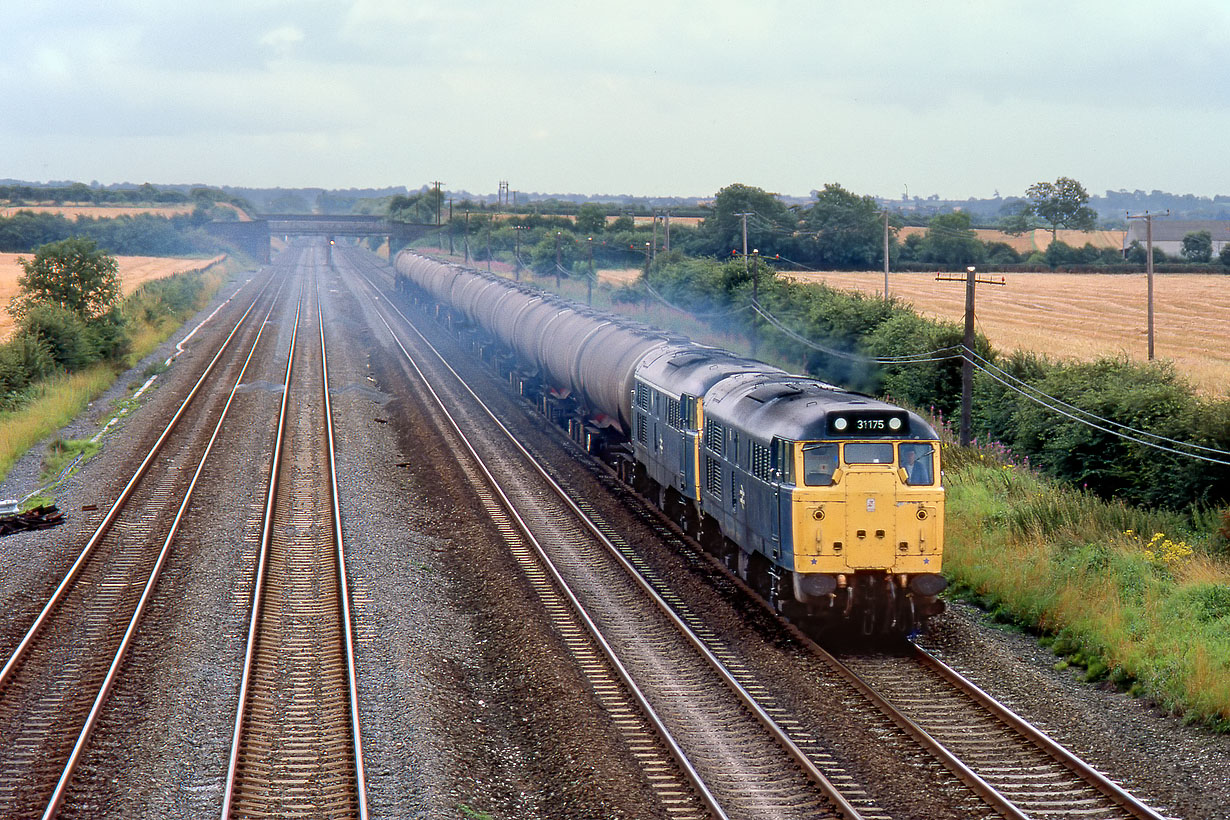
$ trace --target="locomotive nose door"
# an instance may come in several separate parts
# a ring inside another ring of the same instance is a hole
[[[891,443],[851,443],[844,444],[843,453],[846,469],[842,483],[845,487],[847,518],[847,564],[851,569],[891,567],[894,558],[894,534],[896,474],[893,465],[893,448]]]
[[[852,470],[846,474],[846,542],[849,546],[846,556],[846,564],[853,569],[889,566],[893,561],[893,544],[892,523],[895,512],[891,476],[886,478],[881,472],[865,472],[861,470]]]

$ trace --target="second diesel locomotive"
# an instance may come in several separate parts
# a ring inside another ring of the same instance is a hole
[[[589,451],[610,463],[621,476],[784,615],[868,633],[909,633],[941,609],[944,502],[937,432],[919,416],[902,408],[572,303],[502,278],[402,251],[396,258],[397,286],[427,299],[450,325],[469,335],[486,357],[508,373],[512,383]]]

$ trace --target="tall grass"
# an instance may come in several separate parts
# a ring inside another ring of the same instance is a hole
[[[74,373],[55,375],[30,388],[31,398],[17,409],[0,413],[0,482],[4,479],[18,459],[27,451],[65,425],[112,385],[119,368],[133,365],[173,334],[188,315],[205,306],[236,267],[225,262],[202,271],[186,273],[148,283],[126,299],[122,307],[130,342],[125,361],[117,363],[99,363]]]
[[[69,422],[112,384],[116,375],[113,366],[106,364],[97,364],[87,369],[73,374],[56,376],[39,385],[32,400],[19,410],[0,412],[0,480],[4,479],[15,463],[25,452]]]
[[[1175,513],[1142,510],[1059,485],[975,449],[947,448],[948,527],[945,570],[959,586],[969,591],[999,617],[1039,631],[1064,662],[1084,667],[1086,680],[1108,679],[1190,720],[1230,732],[1230,560],[1207,553],[1208,534],[1192,530],[1191,519]]]

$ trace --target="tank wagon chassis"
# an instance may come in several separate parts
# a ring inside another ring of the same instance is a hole
[[[546,417],[647,500],[782,615],[796,622],[870,634],[909,634],[942,609],[943,489],[939,484],[937,433],[915,413],[825,384],[579,305],[498,277],[404,252],[397,256],[395,287],[456,335]]]

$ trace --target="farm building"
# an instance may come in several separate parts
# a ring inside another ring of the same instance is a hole
[[[1160,215],[1153,220],[1152,231],[1153,247],[1162,250],[1167,256],[1180,257],[1183,239],[1187,234],[1200,231],[1208,231],[1212,238],[1214,257],[1219,254],[1223,246],[1230,243],[1230,220],[1172,220]],[[1142,219],[1129,220],[1129,225],[1123,241],[1123,248],[1125,252],[1134,240],[1142,246],[1146,245],[1147,222]]]

